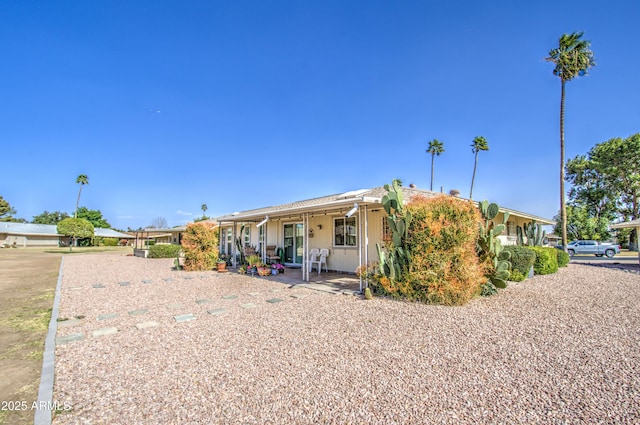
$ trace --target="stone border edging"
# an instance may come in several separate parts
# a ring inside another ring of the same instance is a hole
[[[34,417],[34,425],[50,425],[52,420],[50,407],[52,405],[55,365],[55,348],[56,346],[55,339],[57,331],[57,320],[59,316],[59,311],[60,295],[63,271],[64,256],[62,256],[53,304],[48,333],[45,342],[43,357],[43,363],[37,401],[37,407]],[[41,405],[45,409],[40,409]]]

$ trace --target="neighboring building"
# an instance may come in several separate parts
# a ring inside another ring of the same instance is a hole
[[[308,281],[308,271],[304,264],[310,248],[327,248],[331,251],[327,261],[328,270],[353,273],[360,267],[377,261],[376,243],[384,247],[384,241],[390,238],[386,217],[381,201],[386,191],[383,186],[316,198],[275,206],[234,213],[214,218],[220,224],[220,252],[238,259],[238,247],[234,241],[239,240],[242,248],[253,248],[266,259],[266,246],[275,247],[281,254],[281,262],[288,266],[303,266],[303,277]],[[504,212],[509,212],[510,216],[505,230],[500,237],[504,244],[516,244],[516,227],[533,220],[544,225],[556,224],[551,220],[502,207],[496,221],[501,223]],[[406,201],[418,195],[426,197],[451,196],[435,192],[408,187],[402,187]]]
[[[180,227],[168,228],[147,228],[136,232],[136,248],[140,249],[144,249],[153,244],[174,244],[178,245],[181,243],[182,233],[186,230],[186,226],[178,226]]]
[[[632,220],[625,222],[615,224],[611,225],[611,229],[615,229],[628,228],[635,229],[636,233],[635,246],[629,246],[630,249],[638,249],[638,252],[638,259],[640,264],[640,250],[638,248],[639,244],[640,234],[640,219],[635,219],[637,220]]]
[[[57,234],[57,227],[53,225],[6,222],[0,222],[0,246],[15,246],[19,247],[34,246],[51,246],[55,247],[59,246],[60,238],[65,236]]]
[[[57,225],[51,225],[26,223],[0,222],[0,246],[15,246],[19,247],[48,246],[57,247],[66,243],[68,245],[67,237],[57,233]],[[135,237],[111,229],[95,228],[94,235],[98,237],[125,239],[135,239]]]

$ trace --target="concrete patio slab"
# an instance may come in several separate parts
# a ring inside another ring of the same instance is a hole
[[[75,333],[67,335],[61,336],[56,337],[56,345],[60,345],[65,344],[76,341],[80,341],[80,340],[84,339],[84,335],[81,333]]]
[[[115,334],[118,332],[118,328],[114,327],[109,327],[111,328],[104,328],[93,331],[92,334],[93,338],[102,336]]]
[[[136,324],[135,327],[139,330],[146,329],[159,326],[159,323],[155,321],[146,321],[148,322],[144,322]]]
[[[195,314],[184,314],[182,315],[174,316],[175,321],[178,323],[180,323],[194,320],[197,318],[193,315]]]

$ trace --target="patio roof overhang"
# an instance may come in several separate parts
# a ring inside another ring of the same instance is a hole
[[[640,219],[635,219],[637,220],[632,220],[630,221],[613,224],[610,227],[613,229],[631,228],[640,227]]]
[[[274,219],[298,216],[307,213],[314,214],[333,214],[342,211],[349,211],[357,202],[359,206],[372,205],[381,206],[381,198],[366,196],[361,197],[353,197],[308,205],[294,206],[282,208],[276,207],[269,207],[256,210],[237,213],[227,215],[215,218],[221,225],[239,222],[258,222],[263,221],[267,215],[270,220]]]
[[[547,219],[545,218],[530,214],[525,213],[507,208],[500,207],[500,212],[508,212],[509,214],[527,219],[534,220],[538,223],[545,225],[555,225],[557,221]]]

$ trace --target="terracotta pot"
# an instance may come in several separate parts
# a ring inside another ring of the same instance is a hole
[[[217,271],[220,272],[226,272],[226,262],[218,262],[217,265]]]

